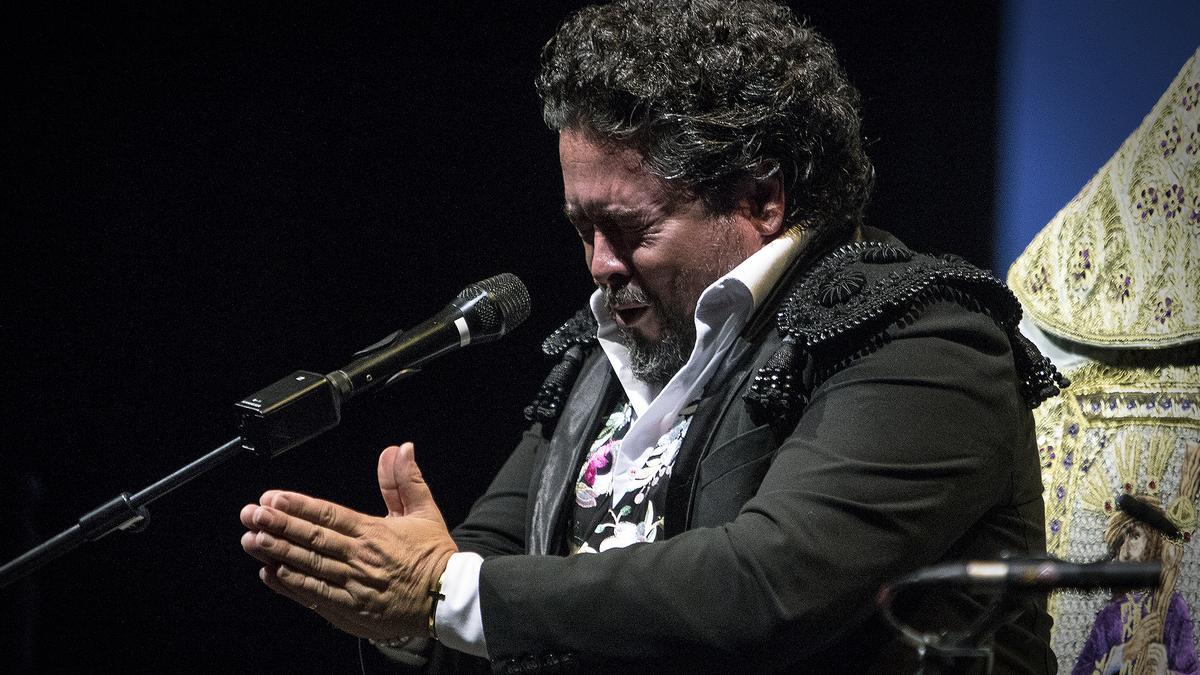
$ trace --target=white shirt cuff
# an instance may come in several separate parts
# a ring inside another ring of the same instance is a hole
[[[440,601],[435,612],[434,622],[439,641],[449,648],[475,656],[488,658],[480,608],[479,589],[479,577],[483,558],[476,553],[459,552],[451,555],[446,568],[441,577],[441,589],[446,599]]]

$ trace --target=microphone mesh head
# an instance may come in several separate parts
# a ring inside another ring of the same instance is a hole
[[[518,277],[510,273],[503,273],[470,285],[458,295],[458,299],[469,299],[485,293],[488,301],[476,303],[475,310],[485,333],[505,334],[525,320],[531,313],[531,300],[527,289]]]

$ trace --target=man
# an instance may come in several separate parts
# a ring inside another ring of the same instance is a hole
[[[1056,390],[1043,358],[1014,332],[1019,309],[1002,284],[959,260],[915,255],[885,234],[860,225],[873,173],[860,145],[857,99],[826,42],[770,1],[627,1],[582,10],[565,22],[544,50],[538,84],[548,125],[559,133],[566,215],[577,230],[597,289],[588,307],[548,338],[543,348],[558,361],[527,413],[534,424],[465,522],[449,534],[414,462],[410,443],[382,452],[378,479],[390,516],[379,519],[297,493],[271,491],[242,511],[245,550],[264,562],[263,582],[352,633],[377,640],[433,635],[447,648],[488,658],[502,671],[602,670],[903,670],[914,655],[879,619],[873,597],[887,579],[940,560],[1035,553],[1043,549],[1041,489],[1028,407]],[[1007,670],[1049,669],[1045,612],[1032,600],[996,635],[997,664]],[[900,611],[913,622],[969,620],[980,607],[964,595],[905,599]]]

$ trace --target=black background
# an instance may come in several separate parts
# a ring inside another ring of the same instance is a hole
[[[382,507],[373,476],[378,450],[409,438],[450,524],[459,521],[520,434],[522,408],[545,375],[538,342],[584,301],[591,287],[573,231],[562,219],[555,135],[543,128],[533,82],[539,48],[575,3],[151,3],[123,1],[84,4],[4,3],[4,267],[5,441],[0,447],[0,560],[8,560],[122,490],[136,491],[234,435],[233,402],[298,368],[328,372],[383,334],[426,318],[471,281],[509,270],[527,282],[534,300],[534,316],[505,342],[454,354],[389,392],[348,408],[340,428],[267,464],[242,457],[153,504],[150,527],[143,534],[114,534],[44,568],[30,580],[0,591],[0,671],[85,671],[113,667],[128,671],[358,672],[357,642],[259,584],[256,563],[240,550],[237,510],[271,486],[298,489],[377,514]],[[796,8],[833,41],[864,100],[865,132],[878,177],[868,222],[891,230],[914,247],[959,252],[980,265],[990,260],[995,140],[995,88],[1000,9],[979,3],[881,3],[818,3]]]

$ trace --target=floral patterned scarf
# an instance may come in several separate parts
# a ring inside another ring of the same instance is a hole
[[[623,439],[634,420],[634,413],[629,401],[622,401],[607,418],[581,466],[575,488],[575,503],[569,543],[571,554],[601,552],[614,548],[621,548],[634,543],[655,541],[664,530],[663,515],[669,476],[696,407],[694,402],[681,410],[674,424],[629,471],[632,487],[614,503],[612,466]]]

